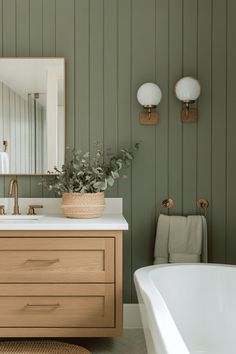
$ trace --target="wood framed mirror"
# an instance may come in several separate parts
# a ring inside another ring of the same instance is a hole
[[[48,57],[50,58],[35,58],[31,57],[23,58],[0,58],[0,174],[5,175],[43,175],[53,170],[55,166],[60,168],[64,162],[65,158],[65,136],[66,104],[66,67],[64,58]]]

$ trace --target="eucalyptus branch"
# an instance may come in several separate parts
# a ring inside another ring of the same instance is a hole
[[[72,150],[72,158],[59,169],[55,167],[48,177],[44,177],[42,183],[49,191],[53,191],[60,195],[64,192],[91,193],[103,192],[109,187],[113,186],[116,180],[122,177],[120,173],[122,169],[129,167],[134,158],[135,152],[139,147],[138,142],[132,150],[122,148],[118,153],[105,156],[104,151],[100,148],[98,146],[94,156],[91,156],[90,152],[82,153],[82,151],[76,151]]]

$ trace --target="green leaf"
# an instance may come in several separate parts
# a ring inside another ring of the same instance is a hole
[[[56,166],[52,172],[49,171],[49,176],[43,178],[42,183],[48,190],[56,192],[59,196],[63,192],[67,192],[94,193],[106,190],[108,186],[112,187],[116,179],[121,178],[120,174],[120,170],[130,165],[130,163],[134,158],[134,150],[121,149],[118,153],[114,154],[110,148],[106,155],[106,160],[104,157],[104,152],[101,148],[101,144],[97,145],[97,149],[95,155],[90,157],[90,152],[86,152],[83,154],[81,150],[77,151],[71,150],[72,154],[72,158],[63,165],[62,166],[60,171]],[[140,143],[135,143],[136,150]],[[52,173],[56,173],[56,175],[52,175]]]

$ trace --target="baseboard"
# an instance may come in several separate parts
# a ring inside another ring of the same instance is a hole
[[[124,304],[123,307],[123,325],[125,329],[129,329],[142,328],[141,316],[140,315],[139,304]]]

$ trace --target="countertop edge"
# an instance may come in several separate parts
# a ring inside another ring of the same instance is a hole
[[[128,224],[124,217],[119,214],[112,214],[108,215],[105,215],[100,218],[92,219],[71,219],[65,218],[61,216],[55,215],[51,215],[43,217],[35,221],[31,220],[21,221],[14,220],[14,222],[6,220],[2,221],[0,220],[0,231],[40,231],[87,231],[95,231],[110,230],[125,231],[129,229]]]

